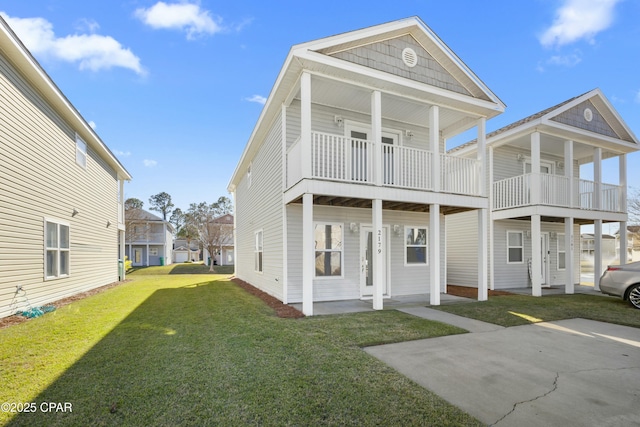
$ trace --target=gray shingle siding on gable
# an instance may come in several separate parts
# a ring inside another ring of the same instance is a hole
[[[609,125],[591,102],[588,100],[582,103],[551,119],[551,120],[589,131],[614,138],[620,138]],[[584,112],[586,108],[590,108],[593,113],[593,118],[591,122],[587,121],[584,116]]]
[[[466,95],[472,95],[446,70],[412,37],[408,35],[379,42],[332,54],[331,56],[344,60],[395,75]],[[402,51],[408,47],[412,48],[418,57],[418,64],[412,68],[405,65],[402,59]]]

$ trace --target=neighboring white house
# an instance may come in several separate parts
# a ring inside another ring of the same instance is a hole
[[[126,254],[132,262],[132,266],[153,266],[168,265],[172,263],[173,241],[174,226],[171,223],[147,211],[141,209],[126,211],[124,215],[132,215],[127,220],[126,249]]]
[[[412,294],[430,294],[431,304],[438,304],[446,286],[445,216],[469,210],[487,236],[489,199],[482,171],[487,170],[484,146],[486,120],[504,111],[504,104],[483,83],[419,18],[413,17],[293,46],[289,53],[228,186],[235,200],[236,276],[287,303],[302,302],[303,313],[313,315],[313,301],[372,299],[375,310],[383,308],[383,298]],[[481,149],[473,159],[447,155],[445,141],[475,127]],[[487,299],[487,262],[483,262],[476,271],[479,300]],[[473,257],[487,261],[487,240],[479,239]]]
[[[184,239],[175,239],[173,243],[173,262],[177,263],[181,263],[189,261],[198,261],[202,260],[202,255],[199,246],[199,242],[196,238],[188,242]]]
[[[490,289],[532,287],[532,295],[541,295],[541,286],[564,285],[567,293],[574,293],[574,284],[580,281],[580,225],[594,225],[594,277],[601,277],[604,254],[602,228],[603,222],[620,222],[625,229],[627,218],[627,168],[626,155],[639,149],[638,140],[599,89],[595,89],[488,134],[485,142],[488,151],[491,213],[490,239]],[[473,249],[477,226],[473,219],[463,214],[447,217],[448,284],[475,286],[476,258]],[[452,154],[474,158],[481,148],[475,141],[452,150]],[[602,182],[602,163],[609,158],[609,166],[618,169],[618,182],[606,183]],[[626,233],[620,243],[623,253],[627,248]],[[599,289],[597,279],[594,288]]]
[[[220,234],[221,239],[219,248],[218,248],[214,257],[214,261],[216,265],[234,265],[234,255],[235,251],[234,244],[234,216],[231,214],[225,214],[215,219],[214,222],[224,228],[223,229]],[[209,257],[209,255],[205,248],[205,252]]]
[[[132,179],[130,175],[87,122],[79,113],[36,61],[4,20],[0,16],[0,169],[2,176],[0,187],[0,231],[3,241],[0,247],[0,318],[27,309],[25,295],[33,306],[43,305],[75,294],[119,281],[118,258],[125,248],[117,242],[124,242],[123,199],[123,182]]]

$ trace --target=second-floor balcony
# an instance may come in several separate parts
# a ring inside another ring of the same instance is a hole
[[[480,196],[481,192],[479,176],[481,163],[477,160],[441,154],[434,156],[433,152],[427,150],[391,144],[381,143],[326,133],[311,132],[311,171],[304,170],[302,141],[299,137],[287,152],[287,184],[288,188],[303,178],[319,179],[369,185],[376,185],[426,191],[437,191],[456,194]],[[376,144],[380,144],[380,171],[376,170],[375,152],[378,148]]]
[[[570,178],[565,176],[541,173],[537,174],[529,173],[493,182],[493,209],[497,210],[513,208],[531,205],[543,205],[590,210],[598,210],[612,212],[624,212],[623,193],[623,186],[602,183],[576,178]]]

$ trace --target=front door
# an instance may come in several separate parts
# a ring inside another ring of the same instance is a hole
[[[541,239],[540,245],[541,249],[541,272],[540,270],[541,278],[541,285],[551,285],[547,281],[549,274],[548,275],[550,251],[549,244],[549,233],[541,233],[540,239]]]
[[[132,265],[135,266],[141,266],[142,264],[142,248],[134,248],[133,250],[133,254]]]
[[[360,233],[361,243],[360,245],[361,249],[361,274],[360,278],[361,290],[361,298],[369,298],[373,297],[373,278],[374,270],[373,257],[375,245],[374,244],[374,235],[372,226],[363,226]],[[388,281],[388,256],[385,256],[383,267],[383,295],[388,295]],[[385,249],[385,254],[388,254],[388,227],[384,226],[382,236],[382,244]]]

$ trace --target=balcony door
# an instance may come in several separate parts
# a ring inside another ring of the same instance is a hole
[[[370,171],[370,164],[373,158],[372,153],[373,147],[369,146],[371,131],[370,127],[364,125],[352,124],[345,126],[346,133],[351,142],[351,159],[350,163],[351,173],[350,177],[352,181],[361,181],[366,182],[371,180]],[[396,164],[396,159],[394,155],[395,146],[399,145],[399,133],[395,133],[391,131],[383,131],[381,140],[382,144],[383,184],[388,185],[393,185],[395,180]]]

